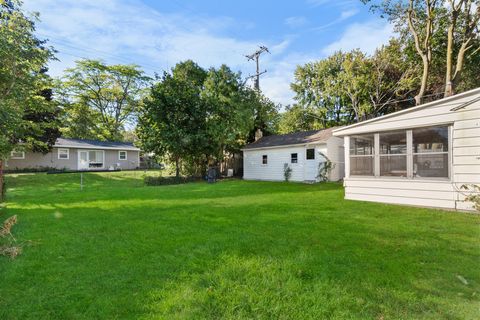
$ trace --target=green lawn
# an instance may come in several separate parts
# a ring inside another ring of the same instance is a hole
[[[203,183],[173,186],[143,187],[140,172],[85,174],[85,189],[80,191],[78,174],[33,174],[9,176],[7,207],[0,210],[0,221],[16,213],[20,221],[13,232],[20,243],[26,241],[23,254],[13,260],[0,257],[0,319],[325,319],[479,319],[480,312],[480,216],[469,214],[343,200],[343,190],[340,184],[307,184],[231,181],[210,185]]]

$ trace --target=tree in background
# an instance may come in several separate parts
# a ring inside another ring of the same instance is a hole
[[[379,48],[371,57],[356,49],[346,53],[337,52],[327,58],[298,67],[295,72],[295,80],[291,86],[296,95],[297,104],[289,108],[283,115],[280,124],[281,132],[291,132],[299,129],[308,130],[317,129],[346,124],[363,120],[390,112],[398,99],[402,99],[413,91],[415,75],[413,66],[402,57],[399,41],[391,41],[389,45]]]
[[[56,120],[59,110],[51,98],[51,79],[46,73],[46,66],[49,60],[53,58],[53,50],[45,46],[45,42],[39,39],[34,35],[35,25],[39,15],[28,16],[22,11],[21,2],[12,0],[0,1],[0,133],[0,194],[0,198],[3,193],[3,163],[13,149],[31,150],[43,152],[48,152],[58,136],[57,124]]]
[[[169,161],[175,164],[176,176],[180,175],[181,165],[180,161],[187,158],[195,162],[200,158],[207,143],[206,116],[206,106],[200,96],[207,73],[191,60],[177,64],[170,73],[165,72],[151,88],[149,97],[144,102],[137,127],[137,133],[143,150],[167,157]]]
[[[227,65],[223,65],[218,69],[210,68],[207,74],[201,96],[207,108],[206,120],[206,126],[208,138],[207,152],[206,157],[216,162],[222,160],[226,152],[236,152],[245,144],[251,130],[254,125],[255,115],[255,107],[257,97],[252,90],[247,88],[243,85],[241,77],[239,73],[234,73]],[[265,129],[269,124],[263,123]],[[264,111],[260,109],[259,114]]]
[[[448,0],[447,19],[448,21],[446,59],[445,86],[444,96],[449,96],[453,95],[460,80],[465,62],[465,56],[470,53],[480,55],[480,39],[479,35],[480,31],[479,23],[480,19],[480,1],[464,0]]]
[[[61,81],[57,90],[62,98],[61,102],[66,114],[65,120],[66,125],[62,132],[66,137],[90,139],[96,139],[113,141],[122,139],[122,135],[126,125],[134,121],[143,97],[144,89],[150,79],[135,65],[108,65],[101,61],[84,59],[76,62],[76,67],[66,70],[66,74]]]
[[[151,89],[150,95],[144,103],[137,128],[137,134],[144,150],[159,155],[164,155],[170,162],[175,163],[176,175],[179,176],[182,168],[187,169],[187,174],[203,174],[208,164],[222,161],[226,153],[236,152],[250,139],[250,135],[256,126],[263,128],[267,132],[274,131],[276,127],[276,105],[257,92],[245,86],[239,75],[223,64],[219,69],[212,68],[206,71],[190,60],[176,64],[171,73],[165,73]]]
[[[480,80],[478,76],[480,43],[479,33],[480,7],[480,1],[476,0],[411,0],[407,1],[397,0],[362,0],[362,2],[371,4],[373,11],[378,10],[393,23],[400,40],[405,46],[404,54],[414,61],[416,56],[421,58],[421,63],[418,68],[422,71],[418,76],[418,92],[415,98],[417,104],[424,102],[427,95],[436,97],[447,96],[480,86]]]

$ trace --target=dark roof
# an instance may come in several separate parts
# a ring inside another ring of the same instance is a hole
[[[337,128],[332,127],[327,129],[321,130],[315,130],[299,132],[291,133],[292,134],[276,135],[266,136],[253,143],[247,145],[242,149],[252,149],[272,147],[290,145],[306,144],[316,142],[326,142],[332,135],[332,131]]]
[[[136,147],[131,143],[125,142],[113,142],[93,140],[73,139],[62,138],[58,138],[54,146],[57,147],[65,147],[80,148],[103,149],[103,148],[108,149],[128,150],[139,151],[140,149]]]

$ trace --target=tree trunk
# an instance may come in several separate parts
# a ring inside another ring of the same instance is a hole
[[[430,67],[430,63],[428,58],[426,54],[422,56],[423,66],[423,70],[420,89],[418,93],[415,97],[415,102],[416,106],[421,104],[426,91],[428,80],[429,71]]]
[[[445,86],[444,97],[447,97],[453,95],[452,78],[452,67],[453,45],[454,29],[455,23],[453,15],[451,24],[448,29],[447,49],[446,64],[446,71]]]
[[[3,200],[4,190],[4,176],[3,169],[4,161],[0,159],[0,201],[1,203],[4,199]]]
[[[179,165],[180,167],[180,162],[178,157],[175,158],[176,173],[176,177],[179,178],[180,174],[180,170]]]

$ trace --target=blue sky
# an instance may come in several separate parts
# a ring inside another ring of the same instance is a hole
[[[37,11],[41,15],[37,30],[40,37],[47,38],[58,51],[57,56],[59,60],[50,64],[51,75],[60,76],[63,70],[74,65],[74,61],[80,58],[100,58],[109,63],[134,63],[140,65],[148,75],[170,69],[179,61],[192,59],[203,67],[218,66],[224,63],[245,76],[254,73],[254,64],[247,61],[244,55],[255,51],[259,45],[266,45],[272,53],[262,57],[261,68],[269,70],[261,79],[261,90],[276,103],[291,104],[293,95],[290,88],[296,65],[323,58],[337,50],[348,50],[359,48],[371,54],[377,46],[387,42],[393,33],[392,28],[386,21],[373,14],[358,0],[340,0],[336,1],[318,0],[275,1],[271,0],[216,1],[212,0],[171,0],[167,1],[141,0],[24,0],[27,11]]]

